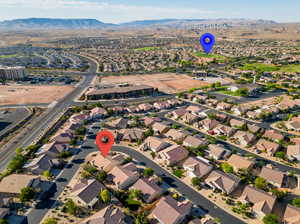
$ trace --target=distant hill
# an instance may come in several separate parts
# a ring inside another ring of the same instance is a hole
[[[62,19],[40,18],[29,18],[25,19],[21,19],[9,20],[0,22],[0,28],[5,29],[10,29],[14,30],[23,29],[90,29],[113,28],[122,28],[131,27],[138,28],[154,26],[155,27],[180,27],[192,25],[199,25],[204,24],[208,25],[213,24],[223,24],[229,26],[247,26],[252,25],[271,24],[275,24],[276,22],[269,20],[260,20],[238,19],[168,19],[150,20],[146,20],[134,21],[120,24],[104,23],[98,20],[94,19]]]
[[[118,24],[122,26],[132,27],[159,26],[180,27],[190,25],[196,25],[207,24],[205,25],[214,24],[224,24],[232,26],[239,26],[237,25],[244,26],[251,25],[272,24],[276,24],[276,22],[275,21],[267,20],[262,20],[236,19],[163,19],[159,20],[146,20],[134,21],[126,23]]]
[[[29,18],[27,19],[18,19],[0,22],[0,28],[11,29],[90,29],[103,28],[109,26],[114,26],[114,24],[107,24],[99,21],[95,19],[61,19],[39,18]]]

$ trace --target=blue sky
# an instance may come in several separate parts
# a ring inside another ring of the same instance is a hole
[[[135,20],[170,18],[239,18],[262,19],[269,19],[281,22],[300,22],[300,0],[0,0],[0,20],[19,18],[38,17],[63,18],[95,18],[105,22],[120,23]]]

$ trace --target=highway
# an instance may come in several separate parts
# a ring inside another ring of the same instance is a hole
[[[27,129],[27,132],[16,141],[12,142],[1,149],[0,154],[0,158],[3,158],[0,162],[0,171],[3,171],[6,167],[9,161],[11,160],[15,153],[15,149],[19,147],[26,147],[32,144],[32,143],[39,135],[49,124],[60,116],[68,107],[72,105],[75,99],[84,89],[90,85],[93,79],[96,75],[97,65],[93,61],[89,60],[90,64],[89,72],[84,74],[82,82],[78,85],[79,86],[66,96],[60,100],[58,102],[54,107],[49,108],[39,117],[35,121],[31,128]]]
[[[216,206],[214,203],[204,197],[179,179],[169,173],[169,172],[162,168],[153,161],[146,157],[138,151],[136,151],[130,148],[122,146],[113,146],[112,151],[124,153],[136,160],[145,164],[145,167],[151,167],[155,172],[159,176],[163,177],[164,180],[183,195],[193,202],[195,206],[196,205],[205,210],[214,217],[217,217],[221,219],[223,224],[224,223],[241,224],[246,223],[229,214],[221,208]],[[97,151],[96,145],[94,143],[94,139],[86,139],[84,143],[81,148],[82,149],[79,154],[75,155],[71,168],[65,168],[60,175],[56,183],[56,191],[54,195],[49,200],[45,200],[38,205],[37,208],[32,209],[27,216],[29,224],[33,224],[40,223],[41,221],[48,211],[50,209],[55,207],[57,199],[65,187],[69,182],[79,168],[83,162],[85,158],[89,153]]]

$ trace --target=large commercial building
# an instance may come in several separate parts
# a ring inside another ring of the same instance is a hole
[[[123,98],[138,97],[148,95],[150,95],[158,91],[153,88],[153,87],[145,85],[136,85],[138,86],[119,87],[109,88],[105,88],[97,90],[92,90],[86,93],[86,99],[89,100],[111,99]]]
[[[14,67],[12,67],[0,66],[0,79],[9,80],[20,80],[24,79],[27,75],[27,71],[26,71],[25,67],[20,66]]]

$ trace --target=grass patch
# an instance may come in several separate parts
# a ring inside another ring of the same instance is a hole
[[[14,54],[10,55],[0,55],[0,58],[13,58],[18,56],[18,54]]]
[[[203,52],[197,52],[193,54],[197,57],[213,58],[220,62],[225,62],[226,57],[222,56],[223,55],[213,54],[207,54]]]
[[[300,65],[298,64],[296,65],[293,64],[289,65],[281,66],[279,71],[281,72],[294,73],[300,73]]]
[[[173,171],[173,174],[179,178],[183,177],[185,172],[185,171],[181,169],[177,169]]]
[[[277,71],[281,68],[279,66],[267,64],[259,63],[255,63],[251,64],[246,64],[239,68],[243,70],[248,70],[262,72],[270,72]]]
[[[159,50],[162,48],[160,47],[144,47],[142,48],[138,48],[134,50],[136,51],[152,51]]]

